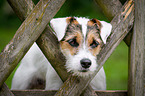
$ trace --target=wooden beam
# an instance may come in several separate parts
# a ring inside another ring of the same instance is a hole
[[[12,8],[16,15],[18,16],[21,21],[24,21],[28,16],[35,6],[32,0],[7,0],[9,4]]]
[[[52,65],[59,75],[62,80],[64,81],[68,78],[69,74],[66,70],[64,66],[65,62],[65,59],[60,50],[58,41],[56,37],[53,33],[53,32],[49,26],[48,24],[45,29],[38,39],[37,40],[36,42],[38,46],[39,46],[41,50]],[[8,0],[9,3],[13,9],[16,13],[18,17],[19,17],[21,21],[25,20],[28,15],[31,11],[26,12],[28,11],[26,10],[33,10],[34,6],[35,6],[33,2],[31,1],[33,0],[19,0],[19,2],[13,2],[16,0]],[[66,0],[62,1],[64,2]]]
[[[130,48],[130,56],[129,73],[128,88],[128,92],[129,96],[145,96],[145,80],[144,82],[145,78],[145,0],[136,0],[134,1],[135,3],[135,18],[133,34]]]
[[[117,15],[118,13],[122,7],[122,5],[120,1],[118,0],[95,0],[96,2],[99,6],[99,8],[101,8],[105,16],[111,21],[114,17],[115,15],[116,17],[116,13]]]
[[[34,96],[54,96],[57,91],[58,90],[50,90],[52,91],[48,90],[12,90],[12,93],[16,96],[31,96],[29,95]],[[94,92],[97,94],[99,95],[97,96],[127,96],[127,91],[122,91],[118,90],[112,91],[113,90],[102,91],[98,90]],[[87,96],[89,96],[88,94]]]
[[[36,42],[37,42],[37,44],[40,48],[41,50],[49,61],[59,76],[64,83],[65,79],[66,81],[69,75],[70,75],[67,71],[64,65],[65,65],[65,58],[61,52],[61,51],[59,47],[59,43],[56,37],[49,26],[47,26],[40,37],[38,38]]]
[[[120,12],[121,13],[117,14],[111,22],[111,23],[113,26],[112,33],[109,39],[108,40],[107,44],[105,45],[101,51],[99,56],[98,57],[98,63],[99,65],[96,73],[91,76],[87,78],[83,78],[70,76],[63,85],[60,89],[55,95],[56,96],[68,96],[66,95],[73,96],[80,95],[84,90],[96,74],[103,65],[108,58],[118,45],[120,43],[130,30],[133,25],[134,19],[134,4],[132,1],[131,5],[127,3],[129,3],[128,1],[123,7]],[[128,7],[127,11],[124,12],[125,7],[126,5],[130,5],[130,7]],[[73,86],[70,86],[71,85]]]
[[[116,17],[116,13],[117,15],[118,13],[121,9],[123,5],[121,3],[119,0],[95,0],[96,2],[102,10],[105,16],[111,21],[112,20],[115,15]],[[124,42],[128,45],[126,46],[130,46],[131,36],[132,31],[128,33],[128,35],[124,38]],[[128,5],[131,4],[132,0],[130,0],[130,4],[129,2]],[[126,8],[127,10],[127,7]]]
[[[57,12],[60,7],[64,2],[64,0],[51,0],[53,1],[47,0],[40,0],[39,2],[34,9],[29,15],[25,21],[24,21],[20,27],[16,32],[15,36],[13,38],[6,46],[0,54],[0,77],[1,75],[0,82],[0,86],[2,86],[2,85],[7,78],[19,62],[26,53],[31,46],[37,39],[40,35],[50,20],[51,19],[52,19]],[[16,1],[19,2],[19,1],[20,0]],[[15,0],[13,1],[16,2]]]
[[[14,96],[14,95],[9,89],[5,83],[4,83],[0,89],[0,96]]]

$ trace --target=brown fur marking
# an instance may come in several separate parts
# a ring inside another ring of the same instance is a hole
[[[100,29],[101,28],[101,24],[99,20],[95,19],[90,19],[92,20],[88,21],[88,26],[94,26],[96,23],[99,28]]]
[[[70,23],[77,25],[79,24],[77,20],[73,17],[68,17],[66,20],[67,24],[71,24]]]
[[[100,30],[101,27],[101,24],[99,20],[95,19],[90,19],[92,20],[88,21],[88,25],[87,23],[88,27],[87,31],[88,29],[87,36],[87,40],[86,38],[87,45],[89,49],[89,50],[94,56],[98,55],[101,49],[102,41],[100,37],[100,32],[96,27],[96,23],[97,25],[97,26]],[[93,43],[93,40],[97,41],[99,44],[97,47],[93,48],[92,49],[90,45]]]
[[[62,51],[65,53],[63,54],[70,55],[68,54],[75,55],[80,47],[82,47],[84,39],[83,35],[81,31],[82,31],[80,27],[78,27],[79,24],[76,19],[72,17],[68,17],[66,21],[67,21],[68,25],[66,33],[62,41],[60,41],[60,44]],[[89,51],[95,56],[98,55],[101,49],[102,41],[100,37],[100,30],[99,32],[98,27],[99,29],[101,28],[101,24],[99,20],[95,19],[91,19],[93,20],[88,21],[87,34],[86,41],[85,41],[87,46],[88,46]],[[80,45],[78,47],[74,47],[70,45],[67,41],[71,39],[74,39],[72,38],[76,38],[76,42]],[[95,41],[99,42],[99,45],[97,47],[93,48],[90,46],[93,42],[94,39]]]
[[[99,39],[99,34],[92,31],[90,31],[87,36],[86,43],[87,41],[87,45],[89,49],[89,50],[94,56],[98,55],[101,49],[101,46],[102,42],[100,38]],[[90,45],[94,42],[92,41],[95,40],[100,43],[99,44],[97,47],[93,48],[92,49]]]
[[[64,53],[68,55],[68,54],[75,55],[77,52],[82,43],[83,37],[81,33],[82,32],[76,32],[72,34],[67,36],[64,41],[61,41],[60,44],[61,48],[64,52]],[[67,41],[71,39],[74,39],[72,38],[76,38],[76,40],[79,45],[78,47],[72,47]]]

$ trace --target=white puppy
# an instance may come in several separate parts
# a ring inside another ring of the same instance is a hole
[[[51,26],[54,30],[57,37],[60,43],[60,47],[62,52],[66,58],[66,69],[74,75],[76,75],[84,77],[92,74],[96,69],[98,65],[97,62],[96,57],[99,53],[103,44],[106,44],[107,37],[110,35],[112,27],[111,24],[108,23],[104,21],[100,21],[96,19],[92,19],[73,17],[67,17],[65,18],[60,18],[52,19],[50,22]],[[33,45],[24,57],[21,62],[21,64],[17,70],[12,81],[12,89],[39,89],[54,90],[58,90],[61,86],[63,83],[62,81],[47,59],[45,57],[35,42]],[[96,90],[105,90],[106,88],[106,80],[104,70],[102,67],[101,69],[91,82],[91,86]]]

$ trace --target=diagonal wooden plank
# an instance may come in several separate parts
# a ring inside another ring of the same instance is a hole
[[[71,73],[68,73],[64,65],[65,65],[65,58],[61,52],[60,48],[59,47],[59,43],[56,37],[56,35],[55,37],[50,27],[48,26],[47,26],[44,31],[41,35],[37,40],[36,42],[37,44],[40,48],[42,52],[43,52],[45,56],[49,61],[59,76],[64,83],[65,79],[66,81],[67,79],[70,74]]]
[[[0,54],[0,86],[2,86],[2,85],[7,78],[19,62],[31,46],[37,39],[40,35],[50,20],[51,19],[52,19],[59,9],[60,7],[64,2],[64,0],[40,0],[38,4],[37,4],[33,10],[29,15],[26,20],[25,20],[17,31],[14,37],[13,38],[7,45]]]
[[[118,13],[122,7],[122,5],[120,1],[118,0],[94,0],[97,4],[98,6],[99,4],[99,8],[101,8],[105,16],[111,21],[114,17],[115,16],[117,15],[115,14],[119,14]]]
[[[116,14],[118,14],[118,13],[122,7],[122,5],[120,1],[118,0],[93,0],[98,4],[96,5],[100,5],[99,6],[102,10],[106,17],[111,21]],[[132,32],[131,30],[125,38],[124,39],[125,44],[126,43],[129,48],[130,44],[131,38],[130,40]],[[129,0],[130,3],[127,5],[131,4],[132,0]],[[128,9],[126,5],[126,9],[124,11],[127,9]]]
[[[63,65],[65,64],[65,60],[63,55],[62,54],[60,50],[58,41],[56,37],[53,33],[53,32],[49,26],[48,24],[45,29],[41,35],[37,40],[38,41],[36,41],[38,45],[41,49],[41,50],[52,65],[55,69],[63,81],[65,81],[67,78],[69,74],[66,70],[64,66]],[[34,7],[35,6],[33,2],[31,1],[33,0],[19,0],[19,2],[14,0],[8,0],[9,3],[17,15],[20,19],[22,22],[25,19]],[[29,10],[28,12],[26,11]],[[26,13],[28,14],[25,14]]]
[[[10,90],[5,83],[2,85],[2,88],[0,88],[0,96],[14,96],[14,95]]]
[[[19,18],[22,22],[23,21],[27,18],[30,13],[34,8],[35,6],[32,0],[7,0],[9,4],[12,8],[15,13]]]
[[[68,96],[66,95],[73,96],[79,96],[82,92],[87,86],[92,79],[103,65],[107,59],[111,54],[113,51],[117,46],[123,39],[130,30],[132,28],[134,20],[134,9],[133,5],[134,7],[133,1],[132,3],[128,9],[129,10],[124,13],[123,14],[125,6],[121,9],[120,13],[116,16],[115,17],[112,21],[111,23],[113,26],[112,33],[107,43],[103,48],[101,51],[100,56],[98,56],[98,62],[99,66],[96,73],[92,76],[88,78],[83,78],[70,76],[68,79],[60,89],[55,95],[56,96]],[[127,18],[126,19],[123,17],[127,16]],[[129,3],[127,2],[125,5],[126,5]],[[73,85],[74,86],[69,86],[69,85]],[[131,13],[128,15],[126,14]]]
[[[104,48],[103,46],[104,50],[103,48],[100,54],[100,56],[98,56],[99,60],[98,59],[99,64],[105,63],[104,62],[108,59],[105,57],[108,57],[105,55],[109,54],[109,52],[110,48],[106,46],[111,46],[112,44],[114,48],[114,44],[118,42],[119,41],[121,41],[118,39],[123,39],[123,37],[125,37],[127,35],[128,31],[130,31],[133,26],[134,18],[134,2],[132,2],[131,6],[130,4],[131,3],[127,1],[123,7],[121,9],[119,13],[115,16],[111,22],[112,26],[113,26],[112,30],[112,34],[111,34],[109,39],[107,40],[109,41],[105,46]],[[124,12],[125,6],[129,4],[130,5],[130,6],[125,13]],[[99,59],[103,57],[104,57],[107,59],[106,60],[102,59]],[[125,32],[125,36],[122,36],[123,34],[121,33]],[[116,40],[116,41],[112,39],[113,38],[117,39]],[[128,16],[127,17],[127,18],[124,17]],[[111,43],[114,42],[113,44]],[[111,51],[110,54],[112,53]],[[128,14],[129,12],[129,16]]]

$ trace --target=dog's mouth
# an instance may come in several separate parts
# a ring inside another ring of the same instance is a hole
[[[83,68],[80,68],[82,69],[77,71],[82,72],[88,72],[89,71],[88,67],[87,69]]]

